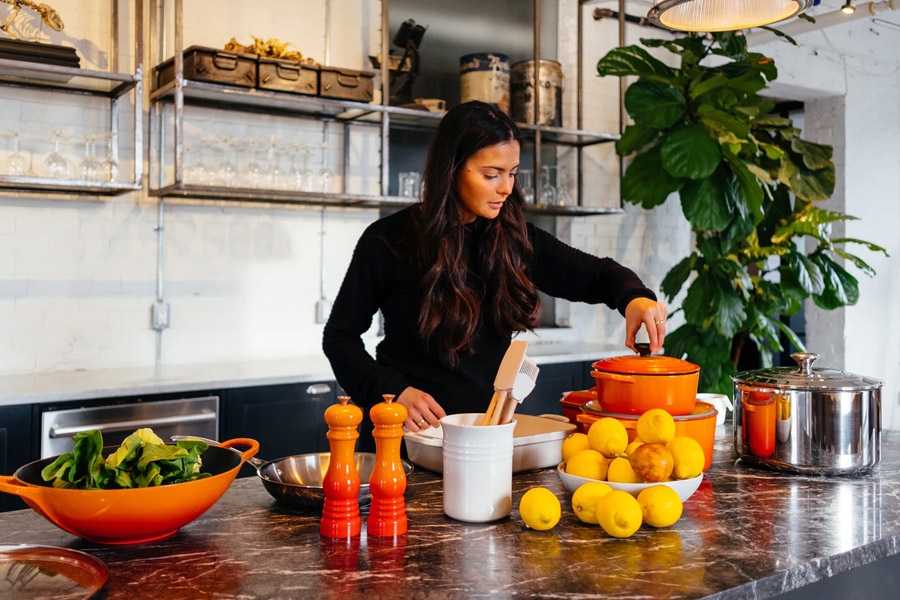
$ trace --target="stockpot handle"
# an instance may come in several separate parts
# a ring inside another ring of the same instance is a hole
[[[799,364],[798,374],[809,376],[813,375],[813,364],[820,356],[815,353],[794,353],[790,356]]]

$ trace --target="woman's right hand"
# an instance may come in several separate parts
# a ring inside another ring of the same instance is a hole
[[[442,407],[428,394],[414,387],[407,387],[396,400],[407,408],[408,416],[404,424],[409,431],[415,433],[428,426],[439,427],[439,420],[446,415]]]

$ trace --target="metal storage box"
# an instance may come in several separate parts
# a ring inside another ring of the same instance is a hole
[[[186,79],[206,81],[223,84],[245,87],[255,87],[257,83],[257,55],[251,54],[239,53],[207,47],[191,46],[184,51],[184,75]],[[154,89],[164,86],[174,79],[175,66],[173,57],[154,68]]]
[[[259,57],[258,62],[258,88],[265,89],[290,92],[311,95],[319,94],[319,66],[292,61],[263,57]]]
[[[320,66],[320,79],[319,94],[323,97],[350,100],[364,102],[371,102],[373,98],[373,83],[374,73],[326,66]]]

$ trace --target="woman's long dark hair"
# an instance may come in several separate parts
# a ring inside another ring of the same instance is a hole
[[[527,273],[533,250],[527,233],[523,210],[524,200],[518,181],[495,219],[485,219],[478,226],[477,246],[474,254],[467,256],[464,245],[466,215],[458,190],[458,178],[467,160],[480,150],[499,143],[515,141],[522,147],[522,137],[514,122],[494,105],[473,101],[455,107],[444,116],[431,142],[425,165],[423,201],[415,212],[416,224],[414,251],[419,268],[423,273],[423,303],[418,322],[420,333],[428,346],[448,365],[456,366],[461,357],[474,353],[474,342],[479,326],[488,326],[501,336],[527,329],[537,311],[538,297],[536,288]],[[471,269],[483,280],[483,291],[471,288],[468,278]]]

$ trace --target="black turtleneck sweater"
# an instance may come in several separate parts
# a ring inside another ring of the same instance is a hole
[[[476,337],[474,354],[463,357],[456,367],[448,367],[427,349],[418,332],[418,319],[422,298],[420,287],[421,275],[412,263],[390,250],[406,239],[413,227],[412,212],[415,205],[371,223],[358,242],[323,335],[323,348],[338,382],[358,405],[371,406],[380,401],[382,394],[399,394],[410,385],[431,394],[448,414],[484,411],[492,398],[494,377],[512,336],[499,335],[488,327],[481,327]],[[603,303],[623,313],[628,303],[638,297],[657,298],[632,271],[607,258],[598,258],[564,244],[546,232],[528,223],[528,232],[534,253],[529,273],[537,288],[551,296],[594,304]],[[378,344],[375,358],[366,352],[361,336],[370,328],[373,316],[380,309],[383,315],[384,339]],[[466,248],[476,252],[480,218],[466,232]]]

